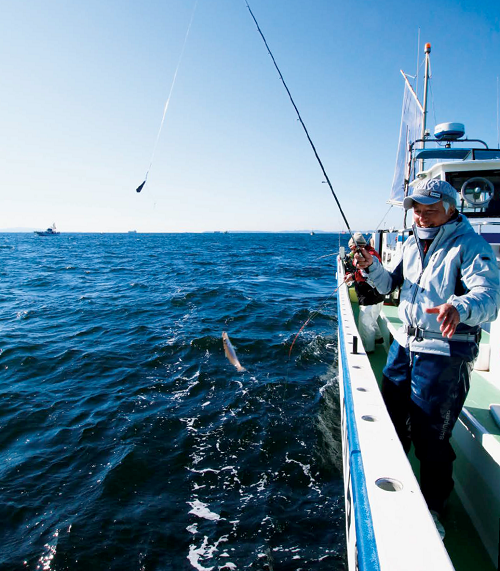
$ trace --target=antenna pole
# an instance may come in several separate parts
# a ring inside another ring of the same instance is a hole
[[[424,88],[423,101],[423,114],[422,135],[421,139],[425,138],[426,125],[427,115],[427,107],[428,87],[430,64],[430,60],[431,44],[427,43],[425,46],[425,52],[426,56],[425,65]]]
[[[423,105],[423,116],[421,138],[423,140],[422,144],[422,148],[425,148],[425,138],[426,130],[427,110],[428,84],[429,80],[431,44],[426,42],[424,50],[425,52],[425,71],[424,82]],[[424,170],[424,162],[422,159],[420,162],[420,171]]]

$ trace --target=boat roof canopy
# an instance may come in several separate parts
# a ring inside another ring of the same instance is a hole
[[[500,149],[484,149],[462,148],[429,148],[416,151],[415,159],[459,159],[463,160],[468,159],[477,160],[500,159]]]

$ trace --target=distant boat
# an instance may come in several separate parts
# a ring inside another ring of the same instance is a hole
[[[60,235],[60,231],[57,231],[55,223],[50,227],[46,229],[48,230],[42,231],[35,231],[35,233],[39,236],[56,236]]]
[[[310,233],[311,236],[314,236],[315,234],[314,230],[313,232],[312,230]]]
[[[135,230],[131,230],[127,232],[130,234],[135,234],[138,232]]]

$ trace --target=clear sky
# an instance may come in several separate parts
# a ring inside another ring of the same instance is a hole
[[[0,127],[0,229],[17,227],[44,228],[55,222],[62,232],[80,231],[99,232],[121,231],[164,232],[231,230],[342,230],[344,224],[287,96],[243,0],[199,0],[146,188],[139,194],[134,190],[144,179],[193,9],[196,0],[0,0],[1,90]],[[500,0],[380,0],[250,0],[250,4],[296,102],[353,230],[375,228],[385,216],[396,156],[403,91],[402,69],[410,74],[423,73],[423,44],[432,43],[432,88],[429,112],[430,122],[463,121],[469,137],[483,139],[492,147],[498,146],[497,107],[497,79],[500,74]],[[401,223],[401,213],[392,209],[387,222]]]

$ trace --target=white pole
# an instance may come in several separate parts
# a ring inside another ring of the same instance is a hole
[[[425,68],[424,84],[423,105],[423,116],[422,131],[421,138],[424,139],[426,130],[427,108],[428,85],[430,64],[430,60],[431,44],[427,43],[424,50],[426,55]],[[423,142],[422,149],[425,145]]]
[[[421,139],[425,139],[426,130],[427,108],[428,84],[429,78],[430,60],[431,44],[426,42],[424,50],[425,52],[425,71],[424,82],[423,105],[423,115],[422,126]],[[424,160],[420,160],[420,171],[424,171]],[[423,140],[421,149],[425,148],[425,141]]]

